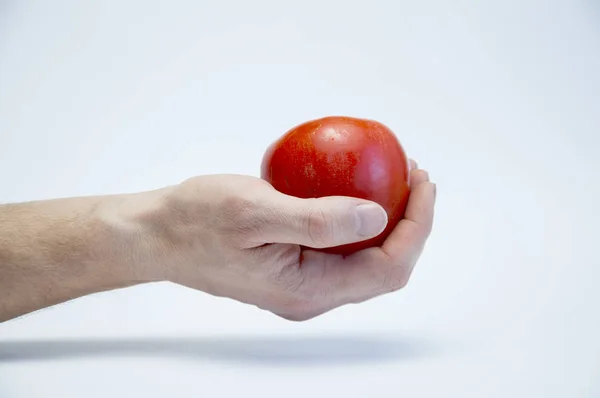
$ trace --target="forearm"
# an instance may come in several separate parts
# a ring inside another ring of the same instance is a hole
[[[46,307],[85,295],[133,285],[151,280],[150,274],[140,264],[140,252],[139,235],[134,224],[121,215],[127,196],[105,196],[99,197],[60,199],[19,204],[0,205],[0,322]]]

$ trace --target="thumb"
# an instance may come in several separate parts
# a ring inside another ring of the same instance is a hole
[[[264,243],[292,243],[314,248],[331,247],[365,240],[377,236],[385,229],[388,219],[385,210],[375,202],[355,198],[335,196],[329,197],[305,199],[297,198],[274,191],[263,204],[265,209],[259,217],[256,230],[257,239]]]

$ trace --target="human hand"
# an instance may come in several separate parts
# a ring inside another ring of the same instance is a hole
[[[234,175],[219,175],[195,177],[179,185],[137,197],[133,204],[135,222],[144,246],[140,251],[142,261],[148,263],[158,279],[171,281],[218,296],[228,297],[270,311],[289,320],[307,320],[345,304],[358,303],[382,294],[398,290],[405,286],[431,232],[434,211],[435,185],[430,182],[428,174],[411,162],[411,193],[406,214],[382,246],[363,250],[346,257],[307,249],[329,247],[369,239],[382,232],[387,221],[386,213],[379,205],[360,199],[345,197],[302,199],[281,194],[265,181],[254,177]],[[359,217],[357,209],[362,210],[364,217]]]

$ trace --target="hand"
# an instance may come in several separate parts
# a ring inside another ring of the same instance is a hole
[[[431,232],[435,198],[435,185],[430,182],[428,174],[411,161],[411,194],[405,217],[380,248],[370,248],[346,257],[301,248],[306,247],[319,248],[351,243],[376,236],[384,229],[387,218],[384,210],[373,202],[347,197],[300,199],[281,194],[261,179],[246,176],[222,175],[196,177],[176,186],[149,194],[146,206],[136,200],[136,223],[141,232],[139,241],[144,243],[144,261],[151,263],[159,278],[201,290],[213,295],[227,297],[263,308],[289,320],[306,320],[348,303],[357,303],[405,286]]]

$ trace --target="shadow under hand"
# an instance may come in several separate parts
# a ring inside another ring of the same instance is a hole
[[[211,338],[103,339],[71,340],[57,340],[0,342],[0,362],[49,360],[62,359],[116,356],[141,356],[170,357],[234,362],[238,363],[249,362],[266,365],[339,364],[356,364],[413,359],[439,353],[439,349],[429,341],[397,337],[366,335],[368,336],[344,336],[312,337],[301,336],[279,337],[233,337]]]

